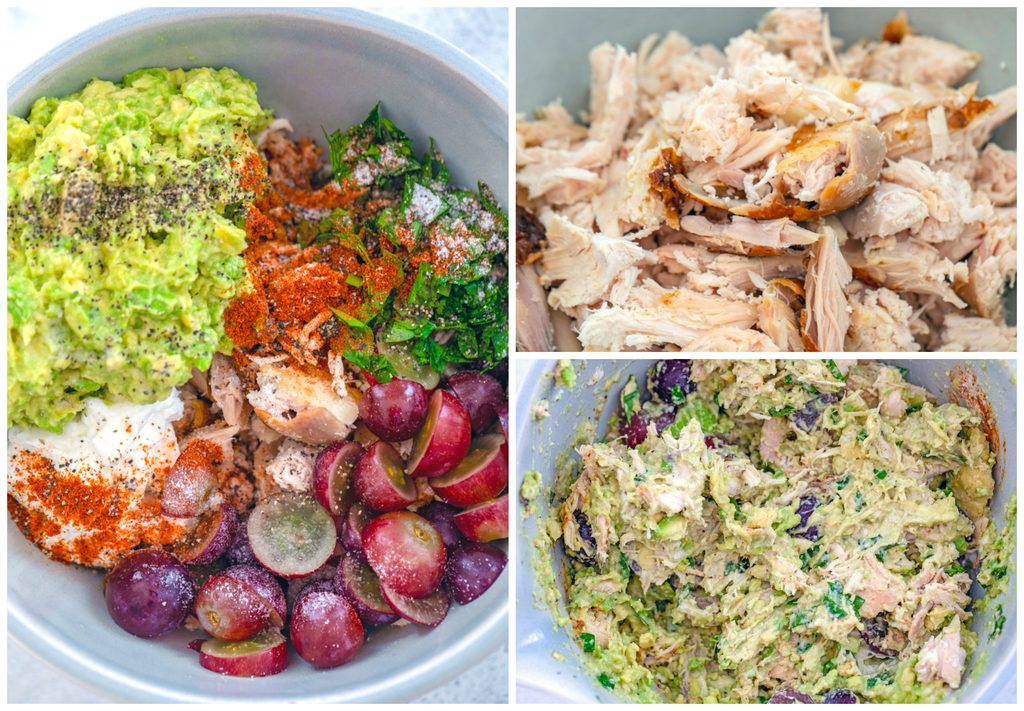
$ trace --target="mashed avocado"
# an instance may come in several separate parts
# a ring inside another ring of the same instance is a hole
[[[241,223],[258,179],[254,174],[255,149],[247,134],[264,126],[269,115],[258,105],[256,85],[230,69],[140,69],[117,83],[94,80],[79,92],[60,98],[37,99],[27,118],[8,115],[8,424],[33,424],[55,431],[82,410],[86,396],[140,403],[158,401],[190,377],[193,368],[207,369],[214,352],[230,348],[222,327],[222,310],[248,281],[244,262],[245,232]]]
[[[953,403],[939,403],[926,390],[907,382],[901,369],[880,364],[806,360],[694,360],[657,363],[643,392],[631,378],[620,399],[623,412],[605,441],[594,438],[576,449],[580,457],[557,467],[554,484],[543,494],[532,477],[520,493],[536,508],[551,494],[550,514],[540,522],[534,544],[540,599],[577,641],[595,680],[621,697],[642,702],[937,702],[961,685],[964,665],[979,639],[969,626],[977,608],[968,594],[974,578],[991,596],[1002,593],[1012,562],[1013,536],[990,525],[994,457],[974,412]],[[568,558],[561,571],[553,556],[560,540]],[[1015,498],[1005,518],[1015,518]]]

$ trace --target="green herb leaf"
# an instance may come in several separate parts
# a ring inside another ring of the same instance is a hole
[[[594,653],[596,646],[596,639],[594,635],[590,633],[585,632],[580,634],[580,638],[582,642],[583,650],[586,653]]]
[[[844,375],[836,363],[833,359],[826,360],[826,365],[831,374],[838,380],[846,382],[848,376]]]

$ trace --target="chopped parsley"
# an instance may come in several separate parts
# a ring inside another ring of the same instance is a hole
[[[406,368],[426,368],[441,373],[451,363],[468,364],[486,371],[507,357],[508,333],[508,269],[507,265],[508,219],[487,186],[481,183],[476,193],[450,186],[447,166],[432,140],[424,156],[416,158],[411,139],[383,114],[379,103],[364,121],[345,132],[336,131],[326,136],[335,180],[374,188],[358,199],[357,219],[347,210],[335,210],[320,223],[315,240],[319,243],[331,241],[352,249],[362,263],[375,266],[361,275],[346,275],[345,283],[359,291],[359,310],[334,311],[340,322],[352,330],[373,333],[341,351],[346,360],[384,381]]]
[[[826,362],[826,366],[832,375],[838,380],[842,381],[846,381],[847,377],[840,369],[836,363],[833,359],[827,359]]]
[[[590,633],[585,632],[580,634],[580,638],[582,642],[583,651],[586,653],[594,653],[596,646],[596,639],[594,635]]]

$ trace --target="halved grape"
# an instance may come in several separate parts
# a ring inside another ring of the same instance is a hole
[[[380,582],[376,575],[368,565],[353,554],[348,554],[340,562],[334,583],[337,590],[347,598],[356,610],[365,626],[372,627],[379,627],[387,625],[397,620],[398,616],[384,598],[380,588]]]
[[[265,629],[247,640],[231,642],[216,639],[206,640],[200,647],[200,663],[202,667],[220,674],[244,677],[260,677],[272,675],[282,672],[288,665],[287,641],[276,629]]]
[[[362,532],[366,525],[373,517],[371,510],[364,503],[356,501],[350,508],[343,521],[340,541],[345,549],[363,557],[362,538]]]
[[[259,502],[251,512],[248,523],[249,540],[254,554],[260,563],[272,572],[283,577],[300,577],[315,571],[327,561],[333,552],[337,538],[333,520],[328,512],[310,496],[291,492],[284,492]]]
[[[270,612],[270,625],[281,628],[287,615],[287,608],[285,595],[277,579],[264,568],[257,565],[237,565],[225,569],[222,574],[244,582],[255,590],[260,596]]]
[[[191,610],[195,594],[195,586],[187,568],[171,554],[159,549],[145,549],[129,552],[110,572],[104,580],[104,592],[108,611],[112,619],[124,630],[139,637],[151,638],[163,635],[179,628]]]
[[[450,604],[449,595],[443,586],[439,587],[429,596],[421,598],[413,598],[399,593],[386,587],[382,583],[381,590],[383,595],[391,607],[402,617],[414,623],[435,627],[443,621],[447,614]]]
[[[460,604],[468,604],[482,595],[497,580],[507,563],[507,555],[497,547],[484,543],[468,542],[452,552],[446,564],[446,579],[451,596]]]
[[[201,515],[195,528],[174,546],[174,552],[182,562],[192,565],[199,565],[213,562],[227,551],[235,539],[238,523],[237,513],[231,504],[223,503],[218,508],[207,511]]]
[[[450,471],[462,460],[469,448],[472,428],[466,410],[455,395],[444,390],[439,389],[434,391],[428,403],[427,417],[423,425],[413,439],[413,449],[408,464],[408,472],[413,476],[439,476]]]
[[[204,511],[212,495],[217,491],[218,479],[211,460],[209,443],[204,440],[198,440],[184,448],[168,472],[161,495],[161,509],[163,514],[172,517],[190,518],[198,515]]]
[[[234,577],[220,573],[209,578],[200,590],[196,600],[196,616],[204,630],[214,637],[227,641],[241,641],[254,635],[269,622],[270,608],[259,593],[247,583]]]
[[[320,452],[315,461],[313,471],[313,495],[333,516],[344,515],[353,500],[352,473],[363,452],[362,448],[358,443],[349,441],[340,441],[327,446]]]
[[[448,503],[462,508],[469,507],[495,497],[504,490],[508,482],[508,472],[506,451],[503,447],[504,437],[499,434],[488,434],[472,440],[470,448],[463,460],[449,473],[430,480],[430,485],[437,497]]]
[[[370,521],[362,531],[363,551],[369,564],[384,585],[401,594],[416,598],[428,596],[435,590],[442,579],[446,557],[445,546],[438,533],[426,519],[412,512],[402,511],[383,514]]]
[[[334,668],[350,661],[363,645],[365,634],[360,618],[349,602],[340,594],[325,590],[309,591],[300,596],[294,607],[289,628],[291,641],[299,656],[318,669]]]
[[[414,480],[405,474],[405,464],[396,449],[384,441],[378,441],[369,447],[360,459],[355,468],[353,483],[360,499],[373,510],[382,512],[402,510],[417,500],[417,488]]]

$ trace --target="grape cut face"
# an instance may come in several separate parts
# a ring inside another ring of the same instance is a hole
[[[327,446],[320,452],[315,461],[313,472],[313,493],[318,502],[328,510],[332,515],[339,516],[346,512],[353,499],[352,473],[363,453],[362,447],[356,442],[342,441]]]
[[[182,562],[192,565],[201,565],[212,563],[228,551],[235,539],[238,525],[238,516],[233,506],[223,502],[219,507],[208,510],[200,516],[196,527],[174,547],[174,552]]]
[[[417,500],[417,490],[415,482],[405,472],[405,465],[396,449],[384,441],[377,441],[368,448],[355,467],[354,484],[360,499],[373,510],[382,512],[403,510]]]
[[[446,618],[450,605],[450,600],[447,591],[442,587],[437,588],[431,595],[421,598],[414,598],[398,593],[382,584],[381,589],[385,598],[391,606],[401,617],[414,623],[432,627],[439,625]]]
[[[249,539],[254,555],[261,564],[276,575],[287,578],[308,575],[322,566],[334,551],[337,539],[334,521],[329,513],[310,496],[286,491],[259,502],[251,512],[248,523]]]
[[[215,639],[207,640],[200,645],[200,663],[203,668],[225,675],[244,677],[261,677],[277,674],[285,670],[288,665],[287,641],[278,630],[267,629],[246,640],[231,642]]]
[[[335,582],[336,589],[347,598],[356,610],[365,626],[374,627],[381,627],[392,623],[400,618],[382,595],[379,579],[371,568],[356,556],[350,553],[343,558],[338,567]]]
[[[426,597],[436,589],[443,576],[446,553],[444,544],[437,530],[423,517],[408,511],[385,513],[370,521],[362,531],[363,550],[369,564],[383,585],[400,594],[415,598]]]

